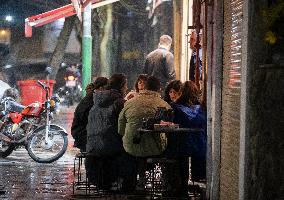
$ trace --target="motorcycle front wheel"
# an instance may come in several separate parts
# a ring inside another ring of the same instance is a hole
[[[1,158],[5,158],[11,154],[15,148],[15,145],[10,143],[5,142],[4,140],[0,140],[0,156]]]
[[[65,153],[67,149],[68,141],[67,134],[62,130],[57,127],[52,126],[49,128],[48,137],[47,139],[45,138],[46,128],[45,126],[41,126],[33,132],[29,138],[27,145],[27,150],[31,158],[35,161],[41,163],[50,163],[55,161],[62,157],[64,153]]]

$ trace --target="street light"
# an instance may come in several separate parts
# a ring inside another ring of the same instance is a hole
[[[13,19],[13,17],[9,15],[5,17],[5,20],[9,22],[11,22]]]

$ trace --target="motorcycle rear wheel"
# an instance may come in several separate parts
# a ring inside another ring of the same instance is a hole
[[[27,149],[28,153],[33,160],[39,163],[50,163],[55,161],[62,157],[65,152],[66,152],[68,143],[68,139],[66,133],[62,130],[57,127],[55,127],[51,126],[49,130],[48,137],[49,141],[47,143],[45,140],[45,126],[42,126],[35,130],[29,138],[27,146]]]
[[[0,140],[0,156],[1,158],[5,158],[9,156],[13,151],[15,149],[15,145],[10,143],[8,143],[2,140]]]

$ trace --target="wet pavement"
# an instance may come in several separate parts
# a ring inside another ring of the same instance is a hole
[[[69,108],[63,107],[52,123],[57,124],[65,128],[68,133],[68,147],[66,153],[58,160],[49,164],[38,163],[34,161],[29,157],[28,153],[24,147],[15,150],[11,155],[4,159],[0,157],[0,200],[5,199],[29,200],[38,199],[48,200],[71,199],[82,199],[115,200],[133,199],[131,200],[148,199],[148,197],[144,195],[131,195],[109,194],[94,194],[94,191],[90,191],[89,195],[86,196],[86,189],[76,190],[73,195],[73,184],[74,176],[73,174],[75,154],[79,152],[79,149],[73,147],[74,140],[70,134],[70,131],[73,118],[73,114],[75,107],[71,107]],[[82,178],[84,181],[85,177],[84,164],[83,163]]]
[[[4,159],[0,159],[0,199],[66,199],[72,199],[73,166],[74,156],[78,150],[72,147],[73,143],[73,139],[70,135],[70,129],[73,117],[74,107],[60,109],[61,113],[56,118],[53,123],[63,126],[69,132],[68,143],[68,148],[65,154],[58,160],[50,164],[43,164],[33,161],[29,156],[25,148],[20,148],[13,152],[11,155]]]
[[[18,149],[5,159],[0,158],[0,200],[5,199],[30,200],[35,199],[51,200],[64,199],[107,199],[111,200],[115,199],[119,200],[130,199],[134,200],[145,199],[149,199],[150,195],[129,195],[109,194],[101,196],[100,195],[90,196],[84,196],[86,190],[75,190],[75,195],[73,195],[73,184],[74,177],[73,173],[74,165],[74,159],[79,150],[73,147],[74,140],[70,134],[70,130],[73,118],[74,107],[66,108],[63,107],[59,115],[55,116],[53,123],[63,126],[68,131],[68,147],[66,153],[58,160],[52,163],[48,164],[37,163],[30,158],[24,147]],[[181,199],[179,198],[162,198],[165,199]],[[190,198],[193,199],[201,199],[199,198]],[[84,173],[83,178],[84,180]]]

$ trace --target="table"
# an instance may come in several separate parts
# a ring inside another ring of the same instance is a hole
[[[153,130],[140,128],[136,130],[138,131],[138,132],[143,134],[144,133],[172,133],[198,133],[203,130],[201,129],[185,128],[166,128],[162,130],[157,130],[151,129]]]
[[[161,173],[158,177],[162,177],[166,178],[166,183],[163,184],[167,186],[169,182],[172,186],[181,181],[183,186],[187,184],[189,177],[189,163],[188,158],[192,156],[190,154],[186,155],[178,156],[182,151],[182,147],[181,143],[185,142],[184,140],[187,134],[191,135],[193,137],[199,137],[200,132],[204,129],[190,128],[168,128],[166,127],[161,130],[153,130],[140,128],[136,130],[140,133],[140,138],[144,134],[161,133],[165,133],[167,136],[167,147],[164,155],[160,158],[148,158],[146,162],[154,163],[154,166],[159,168]],[[155,187],[153,188],[159,188],[155,182],[153,177],[156,177],[156,173],[154,172],[158,170],[153,170],[153,175],[150,178],[150,179]],[[166,151],[170,149],[175,151],[174,155],[168,154],[170,153]],[[177,177],[175,169],[180,169],[179,174]],[[163,174],[163,170],[166,170],[164,177]]]

